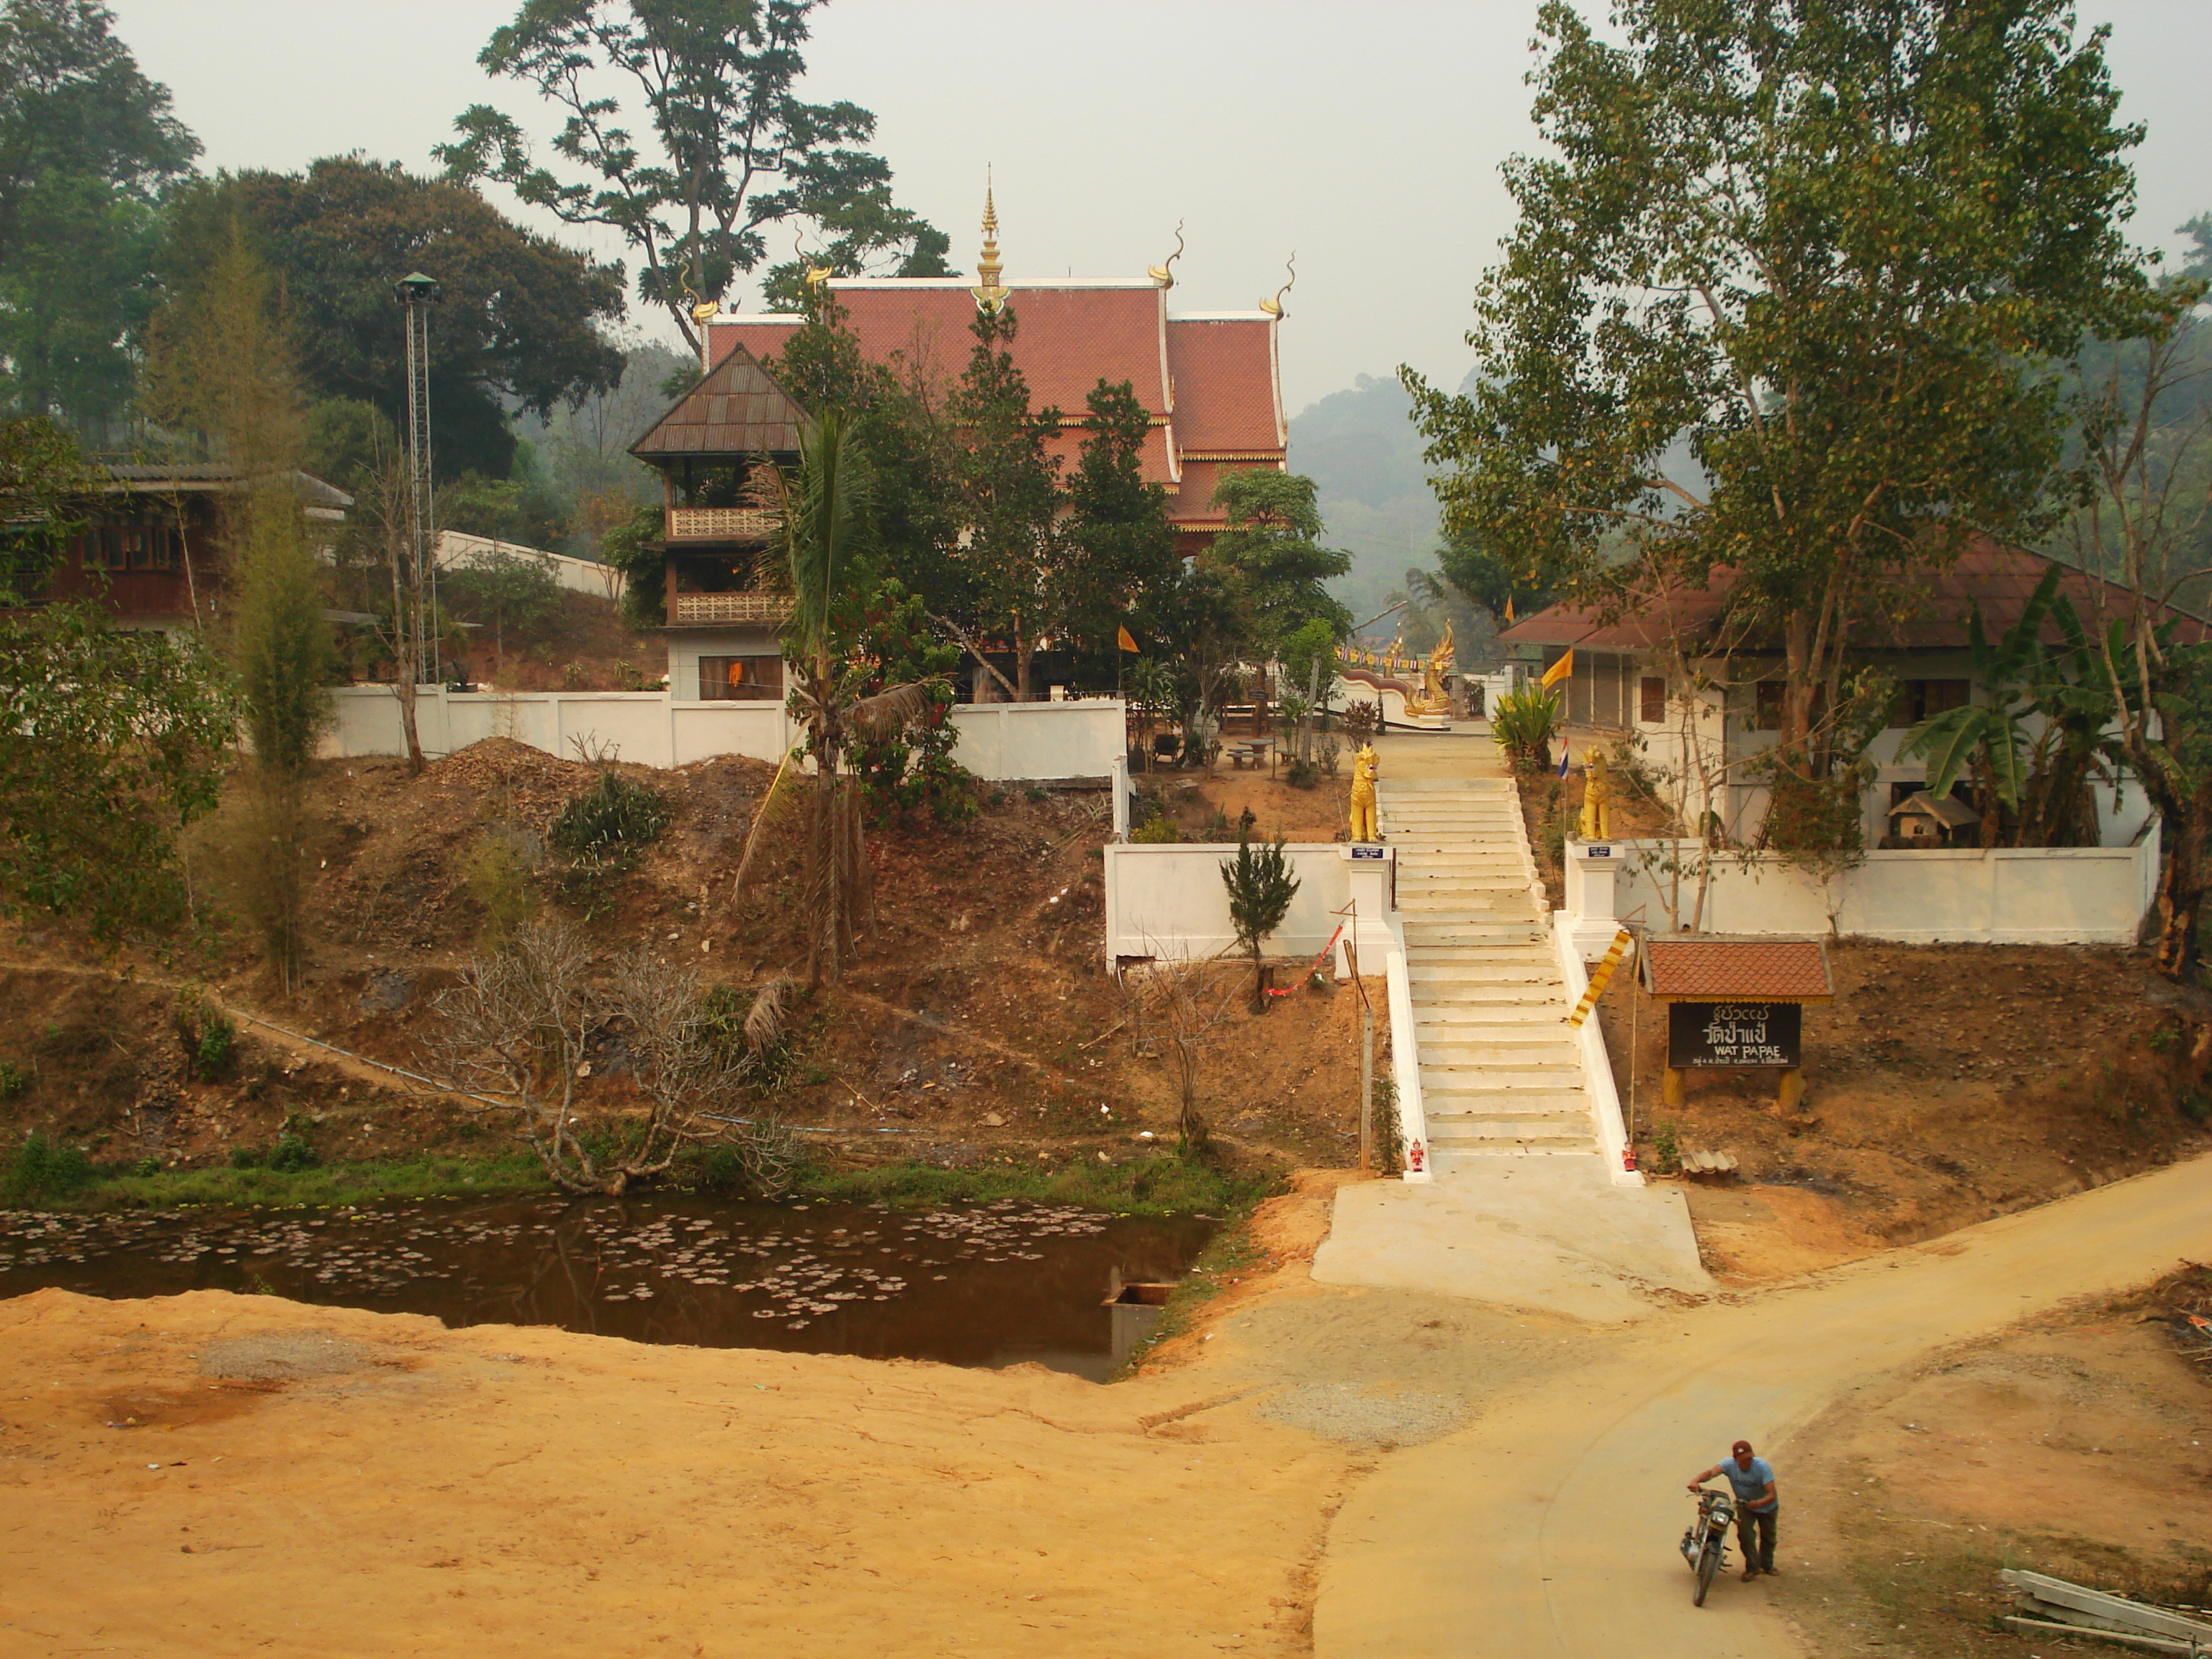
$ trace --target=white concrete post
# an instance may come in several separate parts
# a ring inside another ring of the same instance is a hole
[[[1349,896],[1355,911],[1348,940],[1340,940],[1335,955],[1338,978],[1350,976],[1347,945],[1358,953],[1364,974],[1376,973],[1385,956],[1399,947],[1387,921],[1391,909],[1395,848],[1383,843],[1356,843],[1339,847],[1339,855],[1346,861]]]
[[[1587,842],[1570,837],[1565,844],[1565,916],[1575,945],[1587,960],[1595,960],[1609,946],[1619,925],[1616,918],[1615,878],[1626,848],[1610,842]]]

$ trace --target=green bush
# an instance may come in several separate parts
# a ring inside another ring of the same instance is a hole
[[[1302,759],[1292,762],[1285,770],[1285,780],[1291,787],[1311,788],[1316,786],[1320,775],[1317,767],[1312,763]]]
[[[1164,816],[1152,817],[1133,830],[1130,841],[1139,844],[1168,844],[1179,842],[1182,838],[1176,825]]]
[[[1550,769],[1550,744],[1564,725],[1564,696],[1559,691],[1547,691],[1539,687],[1526,687],[1498,697],[1490,716],[1492,734],[1513,770],[1524,775],[1539,775]]]
[[[503,942],[536,917],[538,900],[532,881],[538,863],[532,839],[517,833],[492,831],[478,837],[464,864],[464,880],[470,895],[484,912],[486,933],[495,942]]]
[[[237,1033],[235,1024],[219,1009],[208,1003],[198,988],[188,985],[179,991],[173,1007],[174,1023],[189,1077],[202,1083],[216,1082],[229,1071],[235,1054]]]
[[[602,770],[592,785],[564,806],[551,824],[548,837],[555,847],[579,860],[599,863],[627,863],[665,830],[671,818],[659,794],[610,769]]]
[[[0,1171],[0,1188],[13,1196],[55,1198],[69,1195],[91,1182],[94,1172],[91,1160],[82,1148],[59,1142],[34,1131],[27,1136],[11,1160]]]
[[[291,1173],[316,1167],[319,1160],[309,1142],[297,1134],[287,1133],[281,1136],[270,1151],[265,1161],[267,1168],[276,1171]]]
[[[30,1076],[12,1061],[0,1060],[0,1102],[13,1101],[21,1097],[29,1088]]]

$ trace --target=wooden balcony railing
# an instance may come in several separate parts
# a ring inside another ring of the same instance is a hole
[[[780,626],[789,617],[793,605],[790,595],[752,591],[702,593],[671,592],[668,619],[671,624],[756,623]]]
[[[666,509],[666,538],[670,541],[762,541],[774,537],[780,526],[780,515],[769,509],[755,507],[672,507]]]

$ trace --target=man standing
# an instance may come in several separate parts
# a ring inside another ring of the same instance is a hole
[[[1763,1573],[1776,1576],[1774,1563],[1778,1515],[1778,1499],[1774,1471],[1765,1459],[1756,1456],[1749,1442],[1741,1439],[1734,1443],[1729,1456],[1692,1479],[1688,1488],[1693,1492],[1715,1475],[1726,1474],[1734,1490],[1736,1501],[1739,1540],[1745,1557],[1744,1581],[1750,1581]]]

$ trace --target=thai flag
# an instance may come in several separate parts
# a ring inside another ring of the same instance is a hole
[[[1561,747],[1561,753],[1557,773],[1558,777],[1563,780],[1569,776],[1570,766],[1568,744],[1563,740]]]

